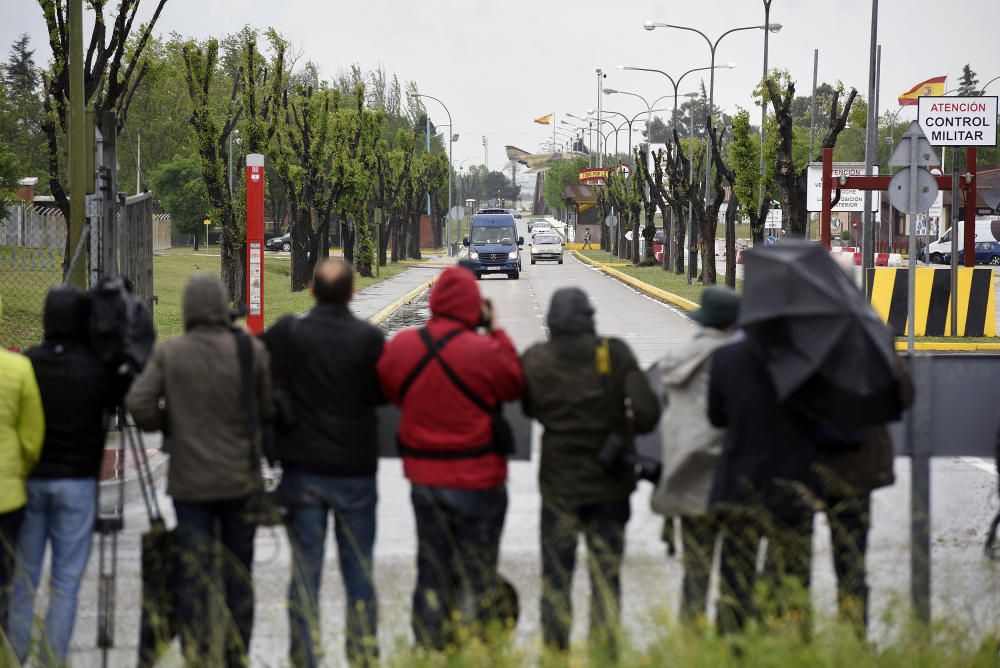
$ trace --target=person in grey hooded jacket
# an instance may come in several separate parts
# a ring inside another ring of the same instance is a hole
[[[213,628],[219,619],[228,621],[225,633],[225,666],[245,666],[253,625],[254,597],[251,571],[255,528],[248,517],[248,502],[262,487],[260,471],[261,448],[259,423],[251,436],[245,408],[241,362],[224,288],[218,278],[203,273],[190,278],[183,295],[184,335],[160,343],[126,396],[126,405],[137,426],[146,431],[162,431],[171,439],[167,492],[172,498],[177,520],[176,545],[179,554],[177,583],[181,641],[188,665],[215,665],[209,658]],[[263,344],[252,336],[253,382],[258,418],[270,403],[269,355]],[[222,546],[221,575],[226,611],[220,616],[209,601],[218,546]]]
[[[701,326],[690,343],[669,351],[659,364],[663,391],[667,400],[667,407],[661,424],[662,452],[661,478],[651,499],[652,510],[665,516],[665,538],[671,541],[673,517],[680,517],[684,569],[680,614],[682,622],[692,623],[706,616],[709,579],[718,524],[708,510],[717,461],[721,452],[725,431],[710,424],[707,414],[707,399],[711,357],[715,350],[731,341],[731,331],[738,318],[740,297],[728,288],[712,286],[703,291],[701,308],[691,314],[691,318]]]

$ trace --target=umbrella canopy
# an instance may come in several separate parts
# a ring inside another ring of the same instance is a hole
[[[786,241],[780,244],[756,248],[746,253],[744,293],[739,324],[760,346],[780,400],[794,405],[818,420],[846,433],[853,433],[865,425],[885,423],[899,418],[898,375],[891,333],[844,272],[820,245],[799,241]]]

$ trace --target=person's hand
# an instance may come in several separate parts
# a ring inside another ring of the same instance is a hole
[[[489,332],[493,332],[495,325],[495,310],[490,299],[482,299],[480,324]]]

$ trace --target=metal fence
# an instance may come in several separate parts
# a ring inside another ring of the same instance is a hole
[[[67,229],[63,215],[53,202],[37,200],[12,207],[6,219],[0,220],[0,346],[22,348],[37,344],[42,339],[42,314],[45,298],[50,288],[61,283],[64,252]],[[119,269],[135,282],[138,293],[151,309],[153,296],[152,269],[152,252],[171,248],[170,215],[153,213],[152,195],[145,193],[127,198],[119,213]]]

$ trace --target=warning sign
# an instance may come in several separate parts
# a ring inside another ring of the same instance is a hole
[[[923,96],[918,99],[918,121],[931,145],[938,146],[995,146],[997,142],[997,122],[998,98],[982,96],[958,97],[936,96]]]
[[[808,168],[807,177],[807,208],[809,212],[822,212],[822,163],[811,163]],[[838,203],[832,208],[832,212],[864,212],[864,191],[842,189]],[[865,175],[865,163],[841,162],[834,162],[832,166],[832,175],[835,185],[840,176],[852,177]],[[871,201],[873,211],[878,211],[880,200],[878,193],[874,193]],[[877,176],[879,172],[878,166],[873,166],[873,175]]]

